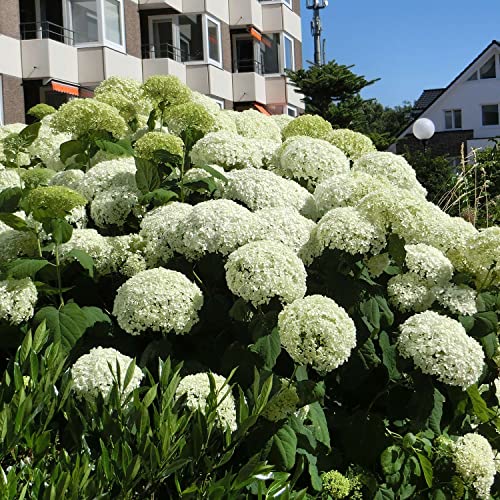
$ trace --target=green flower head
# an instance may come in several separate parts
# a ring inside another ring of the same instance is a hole
[[[347,478],[339,472],[335,470],[331,470],[321,476],[323,484],[323,492],[329,494],[332,498],[337,499],[341,499],[345,498],[349,495],[351,488],[351,484],[348,478]]]
[[[333,129],[330,123],[325,120],[321,117],[316,115],[303,115],[290,122],[282,131],[283,141],[290,137],[299,135],[302,136],[306,136],[318,139],[328,140],[331,136]]]
[[[32,213],[36,220],[42,221],[55,218],[63,218],[71,212],[74,208],[83,206],[88,202],[84,197],[72,189],[62,186],[50,186],[46,187],[38,187],[29,192],[23,203],[23,207],[27,213]]]
[[[135,103],[123,95],[113,91],[109,91],[107,92],[103,92],[96,96],[96,100],[100,101],[113,107],[118,111],[124,120],[128,122],[135,118],[137,113]]]
[[[46,116],[47,116],[56,112],[56,110],[54,107],[44,103],[39,103],[28,110],[27,114],[34,117],[39,120],[41,120]]]
[[[215,121],[213,117],[202,104],[191,102],[186,103],[170,107],[165,114],[165,119],[168,129],[177,135],[180,135],[188,130],[194,131],[198,134],[204,135],[211,131],[215,125]]]
[[[167,150],[170,154],[182,157],[184,153],[184,143],[180,138],[174,135],[161,132],[148,132],[135,142],[135,152],[138,157],[148,160],[152,160],[154,157],[154,152],[160,150]]]
[[[45,186],[49,185],[49,182],[56,173],[54,170],[40,167],[30,169],[26,170],[21,170],[20,173],[21,178],[24,183],[25,187],[31,189],[40,186]]]
[[[157,105],[161,103],[164,105],[176,105],[188,102],[191,97],[191,90],[179,80],[176,76],[170,75],[156,75],[148,78],[143,85],[143,92],[148,97]]]

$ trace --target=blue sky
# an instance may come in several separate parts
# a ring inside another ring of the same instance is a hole
[[[406,100],[413,101],[418,98],[423,89],[445,87],[494,39],[500,39],[500,0],[421,0],[417,1],[399,0],[330,0],[327,8],[322,10],[323,35],[327,40],[327,60],[333,59],[342,64],[355,64],[353,71],[370,79],[381,77],[380,81],[367,88],[362,94],[365,98],[377,98],[383,105],[392,106],[400,104]],[[302,0],[303,38],[304,61],[313,59],[313,46],[310,31],[311,11],[305,8],[306,1]]]

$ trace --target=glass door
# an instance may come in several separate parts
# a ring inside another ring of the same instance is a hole
[[[173,25],[171,17],[170,19],[152,19],[152,38],[151,57],[156,58],[168,58],[177,60],[173,40]]]

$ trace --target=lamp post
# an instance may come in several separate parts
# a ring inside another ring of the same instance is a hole
[[[317,65],[321,65],[324,63],[322,55],[321,40],[321,35],[322,29],[320,15],[320,10],[328,6],[328,0],[307,0],[306,4],[306,8],[313,10],[313,19],[311,22],[311,32],[314,39],[314,63]]]
[[[426,148],[428,140],[431,139],[435,132],[435,126],[433,122],[429,119],[425,118],[420,118],[415,121],[412,131],[415,138],[421,141],[423,145],[423,150],[425,154]]]

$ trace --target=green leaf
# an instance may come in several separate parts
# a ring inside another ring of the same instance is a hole
[[[378,303],[374,297],[372,297],[366,301],[365,301],[360,304],[360,310],[363,315],[363,320],[368,327],[372,326],[371,330],[375,329],[376,331],[380,331],[380,321],[381,317],[379,309]]]
[[[480,338],[480,341],[483,346],[487,359],[493,359],[498,351],[499,347],[499,341],[496,332],[492,332],[492,333]]]
[[[319,402],[315,402],[309,405],[308,419],[312,422],[312,431],[315,438],[329,448],[330,448],[330,438],[328,426],[323,408],[322,407]]]
[[[264,368],[271,370],[276,363],[276,361],[281,352],[281,339],[277,327],[272,330],[270,334],[261,337],[253,344],[249,346],[249,349],[259,355],[259,356],[264,362]]]
[[[388,334],[384,331],[381,331],[379,338],[379,344],[382,350],[382,361],[388,372],[388,374],[391,380],[397,380],[401,378],[401,374],[397,368],[397,364],[396,360],[397,358],[396,349],[396,345],[391,345]]]
[[[37,259],[17,259],[12,262],[8,264],[6,273],[8,277],[16,279],[22,279],[28,277],[33,278],[36,273],[48,265],[50,264],[47,260]]]
[[[138,158],[135,159],[137,170],[135,176],[138,189],[144,194],[155,190],[160,187],[160,176],[158,171],[158,167],[152,162]]]
[[[27,224],[23,219],[11,213],[0,213],[0,221],[4,223],[13,229],[20,231],[27,232],[32,232],[33,230]]]
[[[155,127],[156,123],[156,109],[153,109],[150,113],[147,123],[148,129],[149,131],[153,131]]]
[[[146,394],[142,402],[145,407],[149,407],[156,397],[157,395],[158,384],[156,384],[150,388]]]
[[[84,269],[88,271],[90,277],[94,277],[94,262],[92,257],[83,251],[79,249],[73,249],[65,255],[68,257],[73,257]]]
[[[139,200],[142,205],[147,205],[151,204],[155,207],[165,205],[174,199],[178,198],[177,193],[163,188],[159,188],[145,194]]]
[[[498,324],[498,318],[496,313],[492,311],[486,311],[484,312],[480,312],[474,315],[474,326],[470,332],[471,335],[477,337],[481,337],[486,335],[492,332],[496,332]]]
[[[179,155],[175,154],[163,149],[154,151],[153,155],[155,160],[161,163],[170,165],[173,167],[179,167],[183,161],[183,157]]]
[[[382,453],[380,459],[382,469],[385,475],[388,476],[395,474],[400,471],[404,463],[405,459],[405,455],[400,446],[392,445],[385,449]]]
[[[285,470],[289,470],[294,466],[295,462],[297,442],[297,437],[294,431],[289,425],[285,425],[276,432],[272,438],[271,459],[274,463]]]
[[[251,307],[244,299],[240,298],[235,301],[233,305],[229,311],[229,316],[236,321],[243,322],[248,322],[252,318],[253,312]]]
[[[433,469],[432,464],[426,456],[422,454],[417,452],[417,456],[419,460],[424,476],[426,482],[428,487],[431,488],[433,483]]]
[[[481,396],[478,389],[476,383],[467,389],[467,393],[472,404],[474,413],[483,423],[489,422],[496,414],[494,410],[488,408],[487,404]]]
[[[85,153],[85,145],[81,141],[77,140],[71,140],[61,144],[59,149],[60,151],[60,158],[63,163],[66,163],[68,159],[75,155]]]
[[[225,176],[220,172],[212,167],[208,165],[203,165],[198,167],[197,167],[209,173],[214,177],[224,182],[228,181],[227,177]]]
[[[30,145],[37,139],[41,125],[41,122],[37,122],[25,127],[19,134],[19,138],[22,140],[24,148]]]
[[[434,392],[433,396],[434,402],[433,408],[429,417],[428,424],[429,422],[429,428],[438,435],[441,434],[441,420],[443,413],[443,405],[445,401],[445,398],[440,392],[437,388],[434,388]]]
[[[73,232],[73,228],[70,223],[63,219],[52,219],[43,223],[43,227],[46,232],[51,235],[54,242],[59,245],[65,243],[70,240]]]
[[[95,144],[102,150],[118,156],[132,156],[134,152],[129,142],[124,140],[116,142],[117,143],[103,139],[95,140]]]
[[[403,239],[399,238],[396,234],[391,234],[388,239],[388,246],[387,248],[390,255],[393,259],[396,264],[401,268],[404,264],[406,256],[406,252],[404,247],[405,243]]]
[[[0,195],[0,212],[12,212],[16,210],[19,202],[22,195],[22,189],[19,187],[11,187],[1,190]]]

